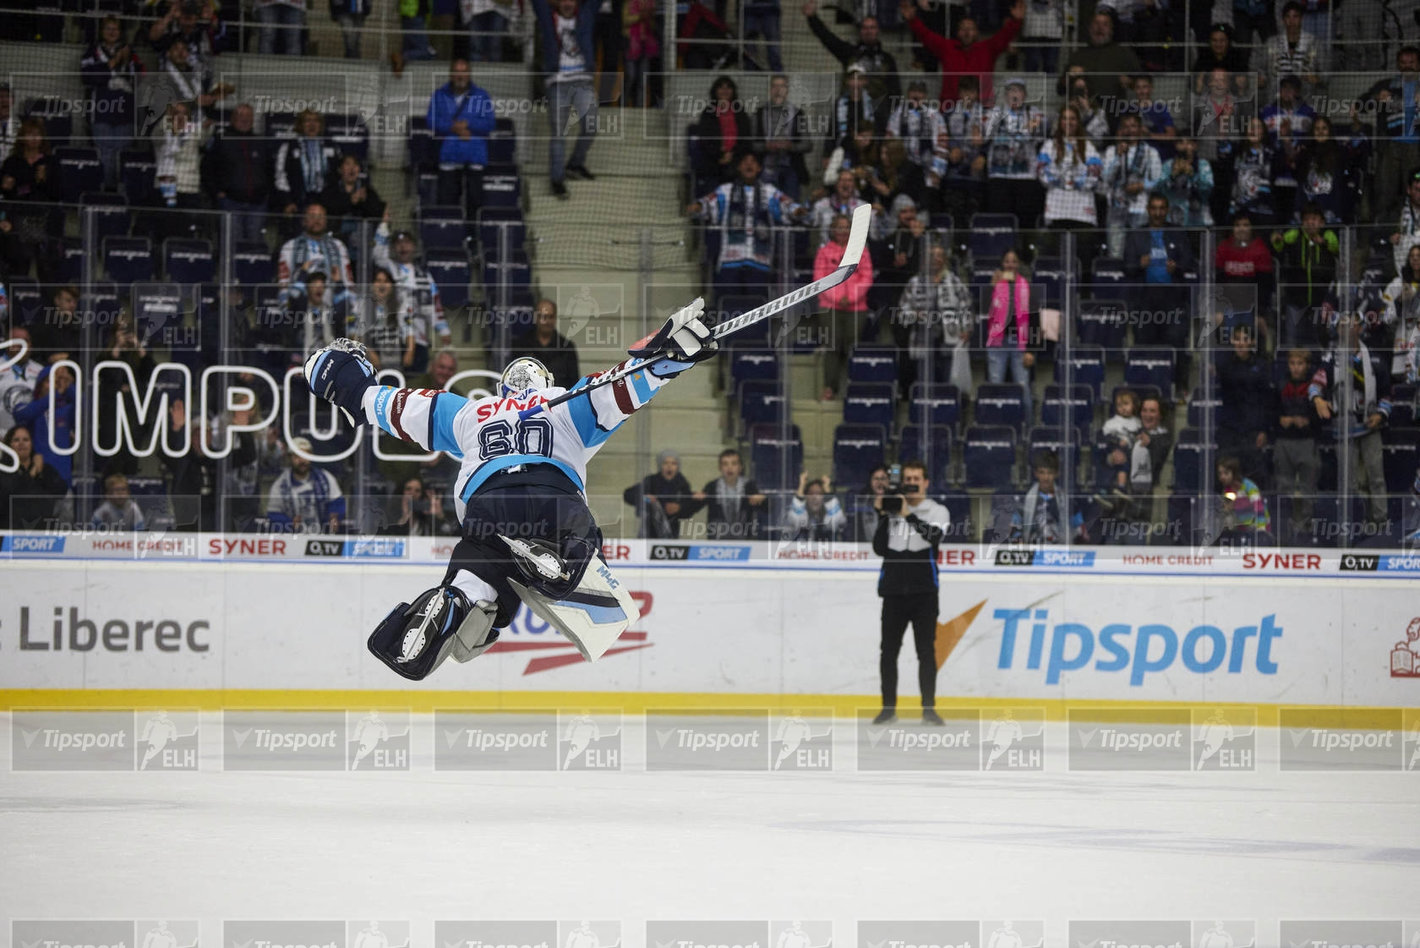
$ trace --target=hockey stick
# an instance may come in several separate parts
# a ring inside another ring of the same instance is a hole
[[[781,297],[718,324],[711,329],[712,337],[717,341],[789,309],[795,305],[843,283],[856,271],[866,245],[872,212],[872,205],[862,205],[853,211],[851,231],[839,266],[832,272]],[[602,374],[585,386],[565,393],[546,402],[520,412],[520,418],[525,418],[626,378],[653,363],[672,356],[672,352],[663,350],[644,357],[634,358],[615,370]]]

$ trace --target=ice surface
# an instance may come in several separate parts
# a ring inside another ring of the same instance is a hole
[[[831,919],[839,946],[854,944],[859,919],[1041,918],[1049,945],[1066,945],[1067,920],[1087,918],[1257,919],[1258,945],[1275,944],[1278,918],[1420,918],[1420,773],[1283,772],[1277,768],[1278,734],[1259,730],[1256,768],[1246,772],[1071,772],[1063,752],[1047,754],[1043,772],[861,772],[854,724],[840,719],[831,736],[832,772],[648,771],[646,749],[673,719],[628,717],[621,723],[622,769],[613,772],[435,771],[431,765],[440,730],[429,716],[385,715],[392,730],[410,725],[410,769],[396,772],[224,772],[224,728],[217,714],[202,715],[198,772],[56,773],[0,771],[0,915],[9,918],[163,918],[200,920],[205,942],[218,944],[223,919],[409,919],[414,945],[433,946],[434,919],[621,919],[626,948],[642,948],[647,919]],[[1051,749],[1066,747],[1065,724],[1052,723],[1044,736]],[[528,716],[487,717],[490,726],[534,727]],[[0,721],[6,757],[19,745],[6,714]]]

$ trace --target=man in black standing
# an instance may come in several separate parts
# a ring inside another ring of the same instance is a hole
[[[924,724],[943,725],[942,719],[935,710],[936,659],[935,648],[938,601],[937,550],[951,521],[948,509],[926,497],[928,482],[925,465],[917,461],[903,464],[901,486],[876,497],[874,507],[882,513],[873,540],[873,551],[884,558],[877,591],[882,599],[880,670],[883,707],[873,723],[886,724],[896,720],[897,686],[897,662],[908,623],[913,629]]]

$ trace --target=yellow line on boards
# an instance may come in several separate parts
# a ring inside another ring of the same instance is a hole
[[[879,700],[875,696],[690,693],[603,692],[542,692],[236,689],[232,690],[0,689],[0,711],[49,709],[90,710],[134,709],[215,710],[404,711],[423,714],[439,710],[472,710],[509,713],[564,712],[714,714],[792,713],[807,716],[853,717],[877,713]],[[987,714],[1007,710],[1041,713],[1050,721],[1077,720],[1163,724],[1204,723],[1200,715],[1222,712],[1230,723],[1246,723],[1233,717],[1255,715],[1256,726],[1277,727],[1285,710],[1288,727],[1320,726],[1361,729],[1398,729],[1402,708],[1361,707],[1167,701],[1154,702],[1081,699],[938,698],[936,708],[946,718],[959,718],[976,710]],[[906,698],[898,708],[903,716],[912,715],[920,706]]]

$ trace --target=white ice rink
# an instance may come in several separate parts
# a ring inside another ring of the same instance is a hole
[[[660,919],[811,919],[831,921],[838,946],[856,945],[855,924],[862,919],[1044,919],[1046,944],[1065,946],[1069,919],[1255,919],[1258,946],[1278,944],[1278,919],[1408,918],[1407,941],[1420,929],[1420,773],[1280,772],[1276,730],[1258,730],[1256,769],[1242,773],[1071,772],[1062,754],[1047,754],[1044,772],[887,773],[859,771],[852,723],[840,721],[832,739],[832,773],[647,772],[642,720],[624,720],[622,770],[615,772],[435,772],[430,763],[436,736],[428,716],[414,715],[408,772],[242,773],[224,771],[219,722],[205,714],[199,772],[73,773],[0,771],[0,915],[9,918],[151,918],[200,920],[205,944],[218,944],[223,919],[400,919],[410,921],[413,945],[432,948],[437,919],[620,919],[625,948],[647,948],[644,923]],[[1065,747],[1064,724],[1050,724],[1047,746]],[[11,719],[3,715],[3,754],[12,754]]]

